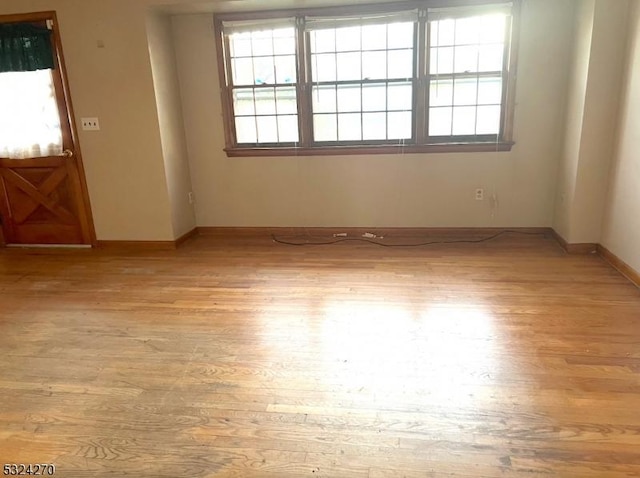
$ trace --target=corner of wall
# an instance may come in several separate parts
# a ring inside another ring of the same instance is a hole
[[[630,4],[627,26],[628,34],[622,89],[622,94],[618,116],[618,126],[616,134],[616,146],[614,150],[603,223],[602,245],[636,272],[640,272],[640,187],[640,139],[638,135],[640,128],[640,113],[636,105],[640,94],[640,2],[635,1]]]
[[[619,93],[623,67],[623,56],[621,52],[626,39],[625,21],[628,3],[624,0],[613,5],[602,0],[592,0],[579,4],[576,13],[577,24],[572,72],[569,82],[564,146],[559,168],[556,208],[554,227],[569,243],[600,243],[602,223],[605,209],[609,173],[615,140],[615,124],[618,113]]]
[[[575,191],[575,181],[577,173],[577,160],[579,153],[586,93],[586,82],[593,29],[593,13],[595,0],[591,0],[573,4],[574,19],[572,37],[572,52],[571,65],[566,84],[565,95],[563,132],[559,152],[559,157],[556,184],[556,199],[554,213],[553,228],[563,239],[569,242],[572,235],[572,213]]]
[[[147,34],[162,149],[166,182],[171,208],[171,217],[174,239],[178,239],[193,230],[196,224],[189,163],[176,58],[170,17],[150,8],[146,14]]]

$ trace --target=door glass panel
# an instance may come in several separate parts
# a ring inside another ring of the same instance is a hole
[[[63,148],[62,131],[51,70],[41,70],[32,72],[16,72],[0,73],[0,157],[18,159],[32,158],[61,155]]]

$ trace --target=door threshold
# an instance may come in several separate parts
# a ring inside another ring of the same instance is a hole
[[[64,249],[88,249],[92,248],[92,245],[85,245],[63,244],[7,244],[6,247],[9,248],[36,248],[43,249],[47,248]]]

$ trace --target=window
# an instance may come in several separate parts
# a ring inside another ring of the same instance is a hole
[[[490,141],[500,134],[500,124],[503,96],[502,89],[505,46],[506,13],[495,13],[482,15],[437,19],[430,20],[430,42],[429,135],[433,141],[449,142],[458,138],[465,138],[471,141]]]
[[[411,22],[390,23],[390,19],[386,19],[386,23],[370,24],[357,24],[353,26],[329,27],[322,21],[306,23],[306,28],[309,33],[312,86],[313,139],[318,144],[345,144],[351,142],[382,142],[413,139],[413,79],[415,75],[415,24]]]
[[[341,7],[341,15],[326,15],[327,9],[264,14],[226,15],[216,18],[225,121],[226,149],[228,155],[330,154],[392,152],[400,147],[407,152],[510,150],[515,84],[515,27],[520,0],[482,5],[470,1],[474,5],[446,7],[447,0],[428,0],[419,3],[400,3],[395,7]]]
[[[255,27],[250,29],[240,26],[229,37],[229,52],[232,76],[231,86],[235,124],[236,140],[238,144],[253,145],[283,145],[299,143],[299,139],[296,84],[297,80],[296,49],[296,35],[293,22],[284,21],[279,24],[266,25],[259,28]]]

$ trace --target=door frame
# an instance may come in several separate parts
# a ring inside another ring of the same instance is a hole
[[[57,75],[53,75],[56,90],[60,89],[62,96],[57,95],[58,103],[58,109],[61,115],[61,121],[67,121],[70,129],[62,128],[64,144],[73,144],[74,158],[77,169],[78,184],[74,185],[80,190],[81,202],[78,206],[78,218],[80,222],[84,245],[97,246],[97,241],[92,211],[78,134],[64,57],[61,36],[56,11],[45,11],[40,12],[0,15],[0,23],[19,23],[52,21],[52,36],[54,52],[61,79],[57,80]],[[0,227],[0,246],[6,246],[5,240],[3,236],[2,227]],[[66,111],[66,119],[62,113]]]

